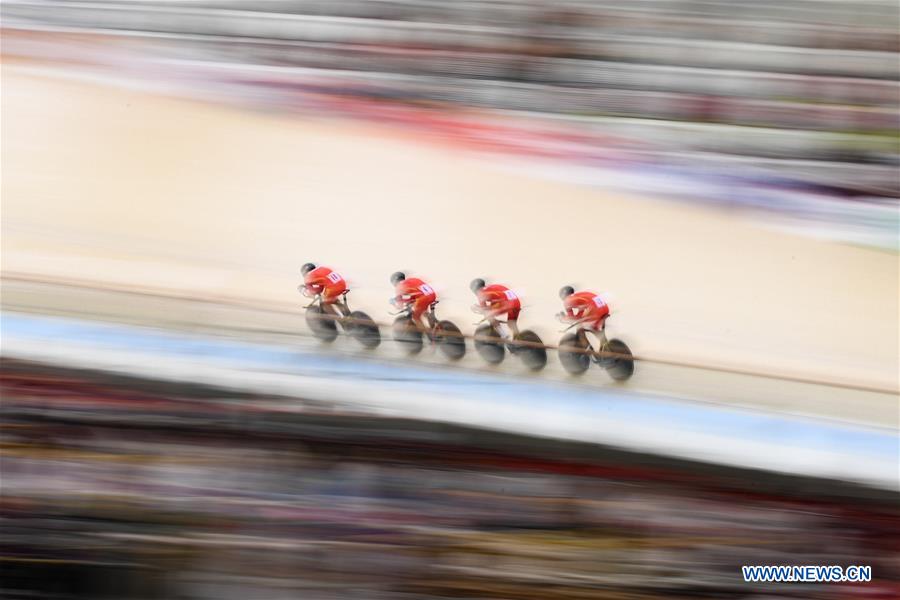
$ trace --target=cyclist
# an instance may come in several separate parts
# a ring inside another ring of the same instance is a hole
[[[304,283],[300,287],[300,291],[306,296],[321,296],[321,304],[324,311],[337,318],[349,316],[350,312],[344,297],[348,289],[346,281],[340,274],[325,266],[318,266],[313,263],[306,263],[301,268],[301,273],[304,278]]]
[[[559,318],[565,322],[578,323],[579,327],[577,333],[580,342],[587,344],[586,332],[590,332],[596,336],[600,344],[600,352],[607,349],[608,344],[605,332],[605,323],[610,313],[609,308],[605,301],[598,294],[588,291],[575,292],[573,286],[564,286],[559,290],[559,295],[564,305],[564,311],[558,314]]]
[[[476,295],[478,302],[472,309],[485,315],[491,325],[496,328],[499,322],[497,317],[506,316],[505,322],[513,335],[514,339],[519,335],[517,320],[521,310],[521,303],[516,293],[505,286],[498,284],[486,285],[485,279],[477,278],[470,283],[470,290]]]
[[[391,275],[390,280],[395,289],[395,295],[391,300],[392,305],[410,308],[410,315],[414,323],[421,332],[428,334],[437,325],[433,312],[428,310],[437,302],[437,295],[433,288],[421,279],[417,278],[407,278],[405,273],[398,271]],[[427,327],[422,320],[423,315],[428,321]]]

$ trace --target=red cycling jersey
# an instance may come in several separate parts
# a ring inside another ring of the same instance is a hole
[[[313,294],[321,294],[323,303],[332,304],[339,300],[342,293],[347,290],[347,286],[346,282],[341,275],[326,267],[322,266],[314,269],[307,274],[304,279],[304,283],[308,291]]]
[[[609,307],[600,296],[592,292],[587,291],[583,291],[572,294],[565,298],[564,303],[567,319],[572,321],[581,320],[584,327],[597,331],[603,328],[605,319],[609,316]]]
[[[521,303],[516,293],[505,286],[497,284],[492,285],[481,288],[477,294],[479,304],[481,308],[490,313],[492,317],[497,317],[505,314],[508,321],[517,321],[521,308]]]
[[[432,304],[437,301],[437,295],[433,288],[419,278],[408,278],[396,284],[395,288],[396,296],[395,301],[399,304],[405,306],[412,305],[412,318],[419,319]]]

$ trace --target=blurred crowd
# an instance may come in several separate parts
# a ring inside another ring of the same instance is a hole
[[[889,597],[900,590],[900,523],[895,494],[828,482],[802,481],[623,454],[599,448],[412,421],[345,414],[298,399],[254,396],[185,384],[160,383],[77,371],[62,371],[6,360],[2,372],[2,549],[4,598],[254,598],[534,598],[760,597],[760,588],[740,582],[741,564],[872,565],[875,581],[863,588],[836,584],[766,586],[765,598]]]
[[[575,0],[549,3],[524,0],[487,0],[446,3],[429,0],[314,0],[122,1],[80,2],[15,0],[3,6],[7,29],[102,32],[118,39],[136,42],[157,61],[156,66],[219,90],[221,96],[290,107],[303,104],[401,123],[494,149],[560,157],[587,165],[640,166],[642,178],[669,180],[672,169],[696,177],[742,177],[744,184],[774,185],[872,203],[900,195],[898,117],[898,6],[887,0],[834,1],[798,0],[733,3],[722,0],[643,0],[627,3]],[[473,111],[451,121],[434,117],[434,110]],[[30,46],[14,36],[4,51],[18,53]],[[717,191],[719,202],[743,203],[724,192]],[[786,199],[775,196],[764,201],[771,208]]]
[[[627,3],[604,1],[473,0],[447,3],[433,0],[193,0],[76,2],[16,0],[4,4],[6,27],[102,31],[122,38],[137,39],[172,72],[179,66],[199,82],[216,83],[254,102],[291,105],[318,99],[317,107],[361,113],[376,119],[393,118],[422,128],[436,127],[427,109],[493,111],[491,119],[517,118],[514,128],[485,134],[483,121],[439,125],[441,133],[462,138],[500,137],[505,150],[547,153],[584,163],[635,161],[697,173],[750,175],[774,183],[810,186],[823,193],[871,201],[900,195],[898,112],[898,6],[889,0],[795,0],[734,3],[726,0],[637,0]]]

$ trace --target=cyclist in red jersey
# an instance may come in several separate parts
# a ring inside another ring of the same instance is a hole
[[[596,335],[600,343],[600,349],[605,350],[607,346],[607,341],[605,333],[605,323],[610,313],[608,306],[600,296],[590,291],[575,292],[574,288],[570,286],[564,286],[559,293],[564,305],[565,310],[558,315],[564,322],[579,323],[577,335],[585,341],[587,330]]]
[[[417,278],[407,278],[405,273],[398,271],[391,275],[390,280],[394,286],[396,295],[392,300],[392,304],[399,306],[411,308],[410,316],[419,330],[427,334],[437,325],[432,311],[428,311],[437,300],[437,295],[433,288],[421,279]],[[422,321],[423,314],[428,322],[427,327]]]
[[[312,263],[306,263],[301,268],[301,272],[304,278],[304,283],[301,287],[301,291],[306,295],[321,296],[322,309],[336,317],[347,317],[350,312],[343,295],[349,290],[347,284],[342,276],[328,267],[318,266]]]
[[[499,322],[497,317],[506,316],[505,322],[515,339],[519,334],[517,320],[521,310],[521,303],[516,293],[505,286],[498,284],[486,285],[485,279],[477,278],[470,283],[470,288],[476,295],[478,302],[473,309],[484,314],[492,326],[496,328]]]

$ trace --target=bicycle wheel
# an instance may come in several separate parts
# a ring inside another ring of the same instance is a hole
[[[359,311],[353,311],[350,315],[348,326],[348,330],[351,336],[361,343],[365,348],[370,349],[376,348],[380,344],[381,338],[379,327],[365,312]]]
[[[326,313],[320,305],[317,304],[307,308],[305,317],[307,324],[315,337],[324,342],[332,342],[336,339],[338,334],[336,321],[334,316]]]
[[[397,341],[402,351],[409,355],[414,355],[419,353],[423,347],[423,342],[422,335],[412,320],[410,316],[400,316],[394,322],[392,327],[393,339]]]
[[[502,337],[495,327],[488,324],[484,324],[476,329],[474,344],[476,350],[485,361],[491,364],[499,364],[504,360],[505,354],[505,350]]]
[[[444,354],[451,360],[459,360],[464,356],[466,351],[465,340],[457,326],[449,321],[441,321],[438,324],[435,340]]]
[[[613,357],[606,370],[610,377],[616,381],[623,381],[627,380],[633,375],[634,369],[634,361],[632,357],[632,353],[627,345],[622,341],[618,339],[613,339],[608,342],[607,349],[609,353],[614,353],[619,356]]]
[[[532,370],[540,370],[547,364],[547,352],[540,337],[534,332],[530,330],[525,330],[520,333],[516,340],[526,343],[528,345],[521,345],[517,353],[527,367]]]
[[[590,365],[590,355],[589,351],[590,347],[586,340],[579,340],[578,334],[568,334],[561,339],[559,346],[558,353],[561,364],[566,371],[571,374],[581,374],[585,372]]]

